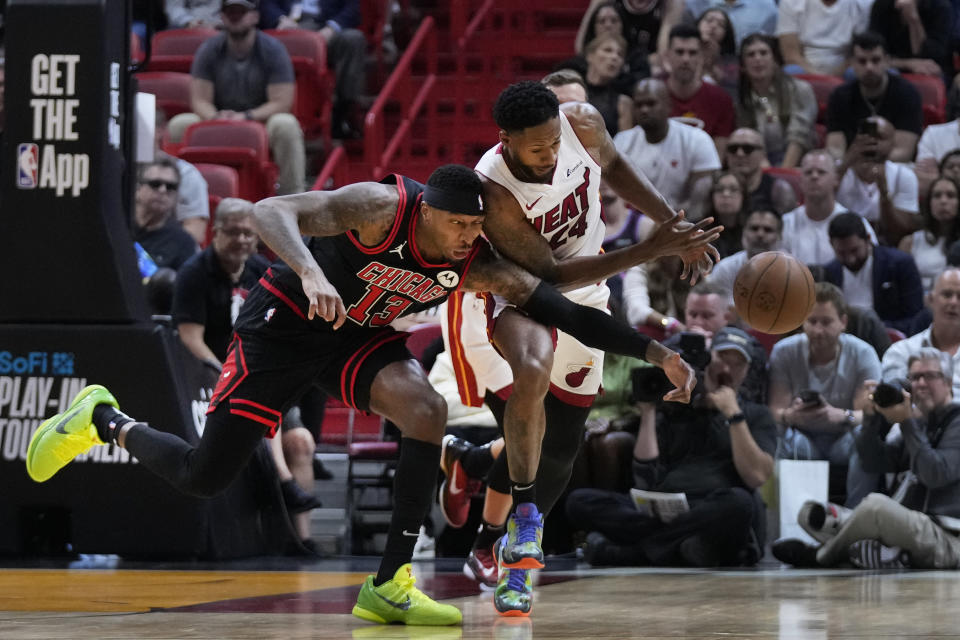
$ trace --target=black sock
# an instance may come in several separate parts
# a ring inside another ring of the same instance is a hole
[[[100,439],[106,444],[114,442],[117,431],[124,425],[135,420],[108,404],[99,404],[94,409],[92,416],[92,421],[96,428]]]
[[[472,478],[484,478],[493,464],[494,459],[492,455],[490,443],[477,447],[473,447],[464,453],[460,460],[462,466],[467,475]]]
[[[483,519],[478,530],[477,536],[473,545],[473,549],[483,549],[490,550],[498,538],[502,537],[505,532],[505,524],[493,525]]]
[[[400,453],[394,480],[393,510],[383,556],[374,584],[378,586],[391,579],[401,566],[411,561],[414,547],[421,527],[431,506],[436,478],[436,471],[440,463],[441,446],[410,438],[402,438]]]
[[[521,483],[511,482],[511,494],[513,498],[514,507],[515,506],[522,503],[536,503],[536,493],[535,482],[526,483]]]

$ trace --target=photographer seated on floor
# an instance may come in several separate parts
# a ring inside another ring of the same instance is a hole
[[[692,353],[681,353],[699,372],[699,380],[690,405],[661,402],[667,387],[658,370],[643,367],[634,374],[634,398],[643,413],[632,462],[636,489],[629,494],[580,488],[568,496],[566,510],[572,526],[588,532],[585,557],[592,565],[727,566],[753,565],[761,558],[765,535],[765,508],[756,490],[772,474],[777,432],[767,407],[743,400],[738,392],[750,366],[749,336],[739,329],[727,327],[715,333],[709,353],[701,343],[698,350],[689,338],[683,342]],[[648,492],[683,494],[661,497]]]
[[[953,403],[951,384],[953,367],[950,355],[928,346],[909,358],[908,368],[909,392],[892,385],[867,381],[871,404],[864,410],[865,422],[855,442],[867,471],[898,474],[899,486],[892,497],[874,493],[867,496],[849,515],[835,533],[819,548],[796,539],[782,539],[773,545],[773,553],[780,561],[799,567],[835,566],[846,561],[863,568],[887,568],[902,567],[948,569],[960,568],[960,477],[960,405]],[[900,424],[900,435],[887,438],[893,424]]]

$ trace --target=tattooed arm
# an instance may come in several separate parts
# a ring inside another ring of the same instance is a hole
[[[260,237],[301,279],[305,295],[310,302],[308,318],[312,320],[316,315],[334,323],[334,328],[339,328],[347,317],[341,298],[303,242],[301,235],[318,236],[331,236],[354,230],[364,244],[375,245],[384,239],[394,221],[399,198],[396,188],[391,185],[367,182],[349,185],[334,191],[314,191],[265,199],[255,204],[254,213]]]
[[[483,247],[464,277],[462,288],[479,291],[489,291],[503,296],[536,321],[547,326],[555,326],[588,346],[609,352],[643,359],[663,369],[676,388],[667,393],[663,398],[668,401],[689,402],[695,379],[693,370],[679,355],[661,344],[639,333],[600,310],[575,304],[564,297],[555,289],[509,261],[495,257],[489,247]]]

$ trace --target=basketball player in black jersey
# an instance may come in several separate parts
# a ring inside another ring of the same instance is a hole
[[[415,588],[409,564],[417,534],[431,504],[446,419],[446,406],[404,344],[405,335],[387,326],[393,318],[441,303],[457,287],[500,293],[536,319],[559,328],[596,347],[643,358],[662,368],[677,388],[671,394],[679,400],[688,402],[695,375],[677,354],[595,310],[575,305],[516,265],[495,256],[479,235],[483,219],[480,178],[469,168],[450,164],[435,170],[425,186],[403,176],[390,176],[380,183],[358,183],[330,192],[312,192],[267,199],[255,205],[260,235],[280,258],[251,292],[235,326],[235,336],[209,407],[204,433],[196,447],[118,412],[116,400],[103,386],[84,388],[65,412],[42,423],[30,444],[26,469],[37,482],[47,480],[74,457],[96,444],[115,442],[179,490],[192,495],[212,496],[228,487],[264,436],[273,436],[288,405],[313,383],[355,408],[380,414],[398,425],[403,434],[394,487],[394,509],[379,573],[366,579],[352,613],[367,620],[422,625],[460,624],[462,615],[455,607],[435,602]],[[675,232],[651,250],[650,257],[688,251],[713,239],[713,235],[698,229]],[[300,236],[313,236],[307,245]]]

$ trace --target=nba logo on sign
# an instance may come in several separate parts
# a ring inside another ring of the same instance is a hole
[[[38,161],[39,157],[37,145],[32,143],[21,143],[18,145],[17,158],[18,175],[17,184],[18,188],[25,189],[32,189],[37,187],[38,181]]]

